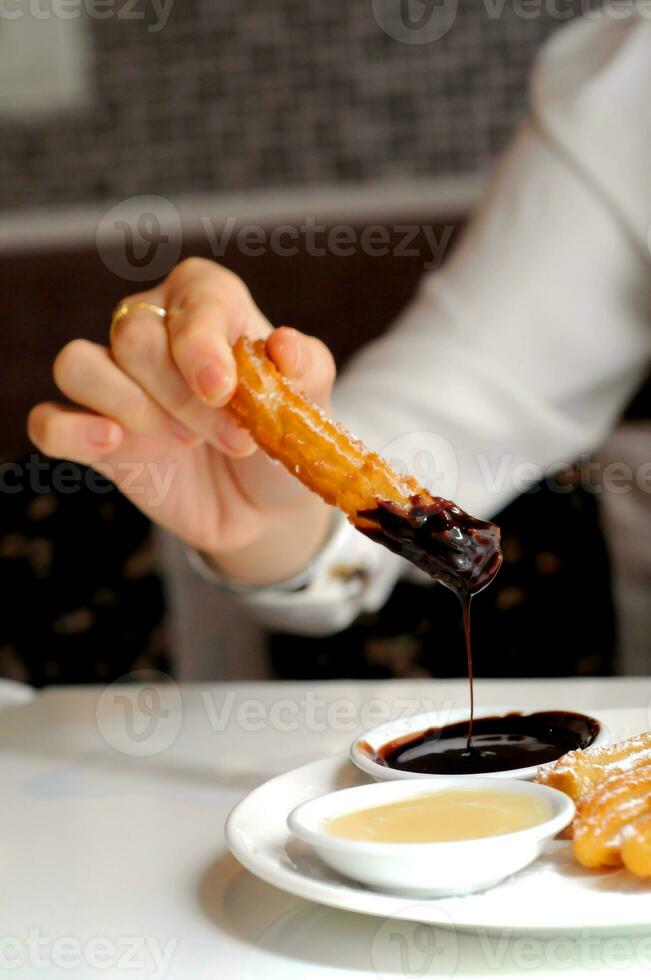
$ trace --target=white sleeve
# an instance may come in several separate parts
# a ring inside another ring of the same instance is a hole
[[[345,628],[362,612],[375,610],[384,604],[404,566],[404,561],[360,533],[340,514],[335,523],[334,532],[314,564],[310,585],[297,591],[289,593],[271,588],[256,591],[251,597],[241,597],[240,601],[254,618],[267,628],[310,635],[322,635],[337,632]]]
[[[651,157],[651,134],[646,103],[651,81],[651,24],[627,25],[602,21],[565,30],[543,56],[533,79],[532,111],[497,170],[489,192],[457,251],[441,272],[426,277],[416,299],[389,334],[361,351],[336,387],[335,414],[371,447],[400,460],[419,475],[419,462],[433,460],[434,491],[450,497],[478,517],[491,517],[532,483],[598,447],[648,370],[651,351],[649,307],[649,254],[645,237],[651,224],[651,185],[646,168]],[[379,607],[404,567],[399,559],[351,531],[301,594],[274,598],[272,625],[299,632],[330,632],[348,625],[360,610]],[[350,563],[360,569],[357,581],[338,579],[332,569]],[[584,48],[590,52],[581,75],[574,64]],[[269,619],[268,603],[253,601],[250,606]]]

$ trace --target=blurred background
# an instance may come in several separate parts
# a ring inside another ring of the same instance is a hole
[[[292,324],[324,337],[342,365],[358,345],[383,331],[407,302],[421,276],[444,261],[484,186],[489,169],[527,109],[527,76],[540,44],[573,16],[600,5],[580,0],[537,6],[472,0],[330,0],[143,0],[94,3],[90,0],[17,0],[0,15],[0,282],[3,318],[0,367],[0,585],[4,608],[0,625],[0,674],[39,685],[111,680],[137,669],[162,669],[185,679],[287,675],[334,675],[416,676],[438,667],[412,654],[405,621],[412,599],[401,592],[380,622],[357,623],[333,660],[332,642],[266,636],[227,598],[194,577],[177,545],[156,532],[107,485],[91,485],[79,468],[55,470],[33,452],[24,431],[30,404],[55,394],[50,371],[55,352],[78,335],[105,342],[111,310],[122,296],[162,277],[178,258],[192,254],[212,256],[241,274],[272,322]],[[566,596],[582,570],[568,566],[550,592],[549,577],[563,561],[548,544],[520,541],[527,514],[516,509],[506,521],[509,567],[486,620],[506,651],[499,673],[605,673],[638,669],[649,648],[648,585],[618,563],[597,540],[585,561],[603,563],[605,584],[594,600],[610,613],[583,657],[580,648],[590,624],[573,620]],[[546,610],[563,595],[565,640],[552,651],[522,633],[528,613]],[[619,498],[594,514],[607,531],[631,527],[630,501]],[[248,225],[285,230],[281,246],[268,248],[238,234]],[[617,457],[636,452],[635,423],[615,436]],[[334,247],[328,233],[340,225],[354,229],[352,247],[345,232]],[[375,228],[382,246],[358,246],[368,228]],[[450,637],[456,636],[457,616],[444,601]],[[609,611],[612,595],[619,611],[619,630]],[[490,673],[490,643],[479,663]],[[450,670],[464,673],[461,649]]]

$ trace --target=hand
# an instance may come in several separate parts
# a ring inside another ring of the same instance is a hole
[[[79,338],[65,345],[54,362],[54,377],[59,390],[79,408],[44,402],[33,408],[27,421],[30,438],[43,453],[93,467],[110,478],[145,514],[189,544],[213,556],[226,573],[251,584],[268,584],[298,573],[318,548],[327,532],[329,509],[280,467],[270,461],[224,409],[238,384],[230,345],[241,335],[268,339],[268,353],[281,371],[327,411],[335,373],[334,360],[323,342],[286,327],[274,331],[254,303],[244,283],[232,273],[208,260],[190,259],[179,264],[158,287],[122,301],[151,303],[169,311],[165,322],[148,311],[133,311],[115,325],[108,348]]]

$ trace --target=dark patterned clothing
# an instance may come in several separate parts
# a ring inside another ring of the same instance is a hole
[[[149,521],[109,483],[86,469],[68,464],[70,476],[60,482],[59,490],[47,489],[49,466],[35,482],[22,462],[5,471],[0,513],[0,593],[3,602],[0,623],[0,675],[40,686],[47,684],[109,682],[134,670],[153,669],[169,672],[170,666],[164,627],[164,600],[161,582],[156,570]],[[32,474],[42,457],[30,456]],[[20,481],[24,489],[13,492]]]
[[[0,675],[35,684],[109,682],[136,670],[172,671],[166,640],[164,596],[152,546],[150,523],[111,485],[93,475],[95,490],[89,489],[80,466],[75,490],[2,492],[0,515],[0,587],[3,603],[0,624]],[[579,489],[563,495],[543,489],[515,500],[497,519],[503,530],[504,565],[495,583],[473,600],[474,666],[478,677],[593,675],[612,673],[615,629],[607,553],[599,527],[597,499]],[[442,587],[422,587],[401,581],[382,610],[359,618],[357,623],[335,637],[309,638],[277,634],[270,638],[271,665],[277,676],[292,678],[463,676],[467,670],[457,598]]]

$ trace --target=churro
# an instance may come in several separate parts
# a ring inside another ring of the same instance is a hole
[[[646,732],[612,745],[569,752],[555,762],[541,767],[535,777],[535,781],[563,791],[576,802],[591,792],[605,780],[613,775],[622,774],[645,765],[651,765],[651,732]]]
[[[472,518],[450,501],[433,496],[412,477],[397,474],[382,457],[371,451],[323,412],[281,374],[267,354],[264,340],[254,341],[241,337],[233,347],[238,373],[238,387],[228,406],[238,422],[250,432],[260,448],[329,504],[338,507],[360,531],[411,561],[460,595],[473,595],[490,583],[500,567],[499,530],[495,525]]]
[[[651,811],[651,764],[622,773],[617,773],[608,777],[590,794],[579,801],[573,829],[573,843],[575,856],[583,866],[590,868],[622,866],[623,861],[622,844],[628,834],[634,835],[634,831],[625,831],[635,820]],[[641,865],[638,842],[638,850],[633,844],[633,853],[629,853],[630,867]],[[649,854],[643,850],[647,860]]]
[[[651,812],[648,812],[633,822],[626,825],[622,833],[621,856],[625,867],[639,877],[646,878],[651,876]]]

